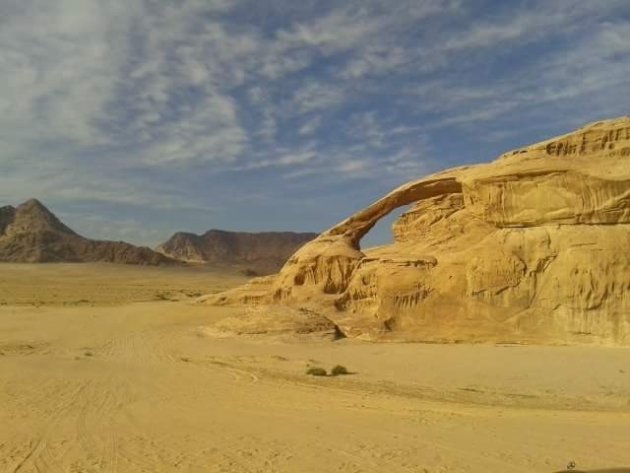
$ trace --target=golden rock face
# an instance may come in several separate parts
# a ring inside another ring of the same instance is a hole
[[[448,170],[402,186],[324,233],[297,251],[276,276],[221,296],[220,303],[280,304],[318,311],[336,323],[346,335],[378,340],[481,341],[630,344],[630,116],[588,125],[572,133],[505,154],[492,163]],[[359,246],[360,239],[383,217],[398,207],[412,205],[393,225],[395,243],[363,252]]]

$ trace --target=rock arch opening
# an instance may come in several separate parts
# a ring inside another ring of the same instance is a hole
[[[398,221],[403,214],[412,208],[413,204],[408,204],[392,210],[389,214],[380,219],[368,233],[360,240],[359,244],[361,250],[365,250],[386,245],[392,245],[395,241],[395,234],[393,230],[393,226],[396,221]]]
[[[453,177],[418,181],[399,187],[374,203],[322,234],[322,237],[336,237],[343,238],[354,250],[359,250],[362,238],[382,219],[395,210],[421,200],[446,194],[462,193],[462,184]]]

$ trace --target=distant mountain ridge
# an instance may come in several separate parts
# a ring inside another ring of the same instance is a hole
[[[31,199],[16,207],[10,206],[0,207],[0,261],[9,262],[105,262],[129,264],[155,265],[176,263],[175,261],[146,247],[139,247],[123,242],[91,240],[78,234],[60,221],[52,212],[36,199]]]
[[[212,229],[200,235],[183,232],[176,233],[168,240],[156,248],[157,251],[169,257],[183,261],[194,263],[219,264],[224,265],[241,265],[251,269],[260,274],[277,272],[290,256],[300,247],[317,236],[317,233],[273,232],[261,232],[257,233],[228,231]]]

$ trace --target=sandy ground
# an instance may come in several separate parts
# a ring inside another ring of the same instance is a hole
[[[192,305],[186,297],[236,284],[243,278],[195,269],[130,268],[105,265],[0,265],[0,354],[0,473],[174,472],[549,472],[562,470],[571,459],[583,470],[630,466],[630,350],[618,348],[467,345],[375,344],[344,340],[333,342],[276,341],[262,338],[217,339],[206,337],[204,327],[236,310]],[[348,376],[317,378],[304,375],[307,366],[331,367],[339,363],[354,373]]]
[[[237,271],[220,271],[202,266],[172,267],[162,267],[104,264],[18,264],[0,263],[0,305],[61,305],[65,306],[88,305],[117,305],[133,302],[176,300],[181,300],[227,289],[243,283],[247,278]]]

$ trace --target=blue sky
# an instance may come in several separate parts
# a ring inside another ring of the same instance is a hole
[[[209,229],[322,231],[399,185],[448,166],[491,160],[506,150],[570,130],[587,122],[630,113],[630,0],[414,0],[107,0],[0,0],[0,204],[15,204],[34,196],[43,200],[72,228],[91,237],[154,245],[179,230],[200,232]],[[380,225],[368,243],[387,240],[389,229]]]

